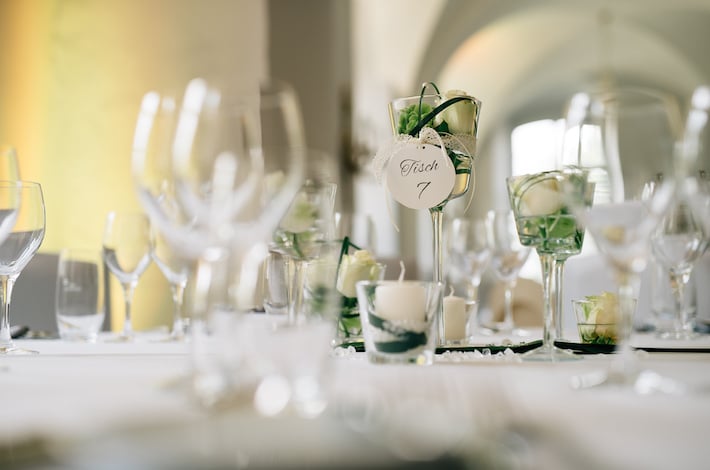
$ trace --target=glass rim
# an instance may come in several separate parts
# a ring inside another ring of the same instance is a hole
[[[20,187],[26,186],[28,187],[37,186],[41,187],[41,184],[39,182],[28,180],[0,180],[0,186],[7,187],[13,186]]]
[[[366,280],[358,281],[355,285],[363,285],[367,286],[378,285],[387,285],[387,286],[403,284],[410,285],[435,286],[439,286],[444,287],[445,283],[441,281],[409,280],[408,279],[402,280],[397,280],[390,279],[386,280]]]
[[[390,105],[400,102],[405,102],[422,99],[431,98],[436,98],[441,100],[442,102],[448,100],[441,94],[434,94],[428,93],[423,95],[415,95],[411,96],[401,97],[394,98],[390,100]],[[470,95],[455,95],[458,96],[465,96],[469,97],[479,108],[482,103],[483,102],[474,96]]]

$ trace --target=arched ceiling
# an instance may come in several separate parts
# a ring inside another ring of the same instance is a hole
[[[484,102],[485,121],[479,137],[485,141],[488,131],[504,121],[509,125],[536,118],[560,116],[566,98],[576,91],[598,85],[602,70],[610,70],[616,82],[628,82],[663,88],[684,100],[696,85],[710,81],[710,58],[704,50],[710,39],[710,2],[694,0],[679,0],[670,4],[653,0],[620,0],[616,2],[601,0],[536,1],[502,0],[498,2],[449,0],[444,8],[420,63],[418,78],[422,81],[434,79],[444,88],[460,88],[471,91]],[[600,26],[600,13],[611,19],[606,26]]]

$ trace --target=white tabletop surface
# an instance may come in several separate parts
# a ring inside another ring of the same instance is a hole
[[[520,362],[516,356],[483,357],[471,355],[438,358],[433,366],[425,367],[370,364],[362,352],[330,356],[325,377],[329,400],[328,409],[316,419],[303,419],[288,410],[274,417],[263,417],[253,410],[250,392],[225,408],[207,409],[197,404],[188,392],[191,344],[158,342],[142,336],[132,343],[69,343],[57,340],[18,340],[18,346],[39,351],[38,355],[0,357],[0,466],[19,462],[50,463],[60,468],[191,468],[195,466],[317,467],[387,465],[434,459],[439,466],[468,461],[504,468],[614,468],[624,469],[707,468],[707,444],[710,433],[710,353],[640,353],[642,365],[688,386],[688,394],[639,396],[627,390],[611,389],[573,390],[570,385],[572,376],[606,369],[611,355],[585,355],[581,361],[550,364]]]

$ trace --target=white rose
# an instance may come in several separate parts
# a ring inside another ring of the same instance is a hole
[[[563,199],[557,180],[553,179],[545,179],[535,183],[522,194],[519,211],[519,215],[524,216],[539,216],[557,213],[564,206]]]
[[[616,324],[618,320],[619,312],[619,303],[616,295],[609,292],[605,292],[598,296],[596,302],[590,315],[594,315],[594,321],[587,322],[597,324],[595,331],[598,337],[616,338]]]
[[[382,265],[378,265],[373,256],[366,250],[357,250],[351,255],[344,255],[341,261],[336,287],[343,296],[353,298],[357,296],[355,284],[363,280],[375,280],[379,278]]]
[[[450,134],[461,134],[472,135],[474,131],[474,123],[477,110],[474,102],[470,100],[461,100],[443,110],[438,117],[438,124],[442,121],[447,121]],[[447,100],[460,96],[470,97],[466,92],[459,90],[450,90],[444,93],[444,99]]]

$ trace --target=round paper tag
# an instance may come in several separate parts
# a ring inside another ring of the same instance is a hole
[[[414,209],[422,209],[435,207],[448,198],[453,190],[455,182],[455,169],[444,149],[428,144],[412,143],[406,145],[390,158],[386,172],[387,187],[396,201],[405,206]]]

